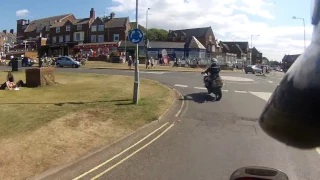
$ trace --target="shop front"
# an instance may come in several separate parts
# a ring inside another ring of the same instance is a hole
[[[91,57],[95,58],[98,57],[106,57],[112,53],[113,52],[118,52],[118,48],[119,44],[118,42],[104,42],[102,43],[92,43],[80,44],[73,47],[74,53],[75,54],[82,56]]]
[[[178,48],[174,49],[170,48],[148,48],[148,57],[152,57],[156,59],[163,58],[162,55],[163,50],[166,50],[167,56],[168,54],[169,61],[175,60],[173,59],[175,58],[179,58],[183,59],[185,55],[185,52],[183,48]]]

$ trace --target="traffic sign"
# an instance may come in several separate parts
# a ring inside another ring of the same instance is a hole
[[[131,31],[129,35],[129,38],[130,42],[134,44],[138,44],[139,43],[143,40],[144,36],[143,32],[139,29],[135,29],[131,30]]]

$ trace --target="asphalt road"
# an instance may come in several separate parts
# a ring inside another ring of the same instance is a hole
[[[143,141],[141,145],[98,167],[101,162],[108,160],[102,156],[99,162],[93,163],[88,166],[80,163],[77,168],[64,172],[69,175],[56,175],[54,179],[65,179],[61,177],[74,178],[86,173],[81,179],[134,179],[145,180],[156,179],[207,180],[211,179],[220,180],[228,179],[235,169],[245,166],[265,166],[280,169],[286,173],[290,179],[313,180],[320,179],[320,156],[317,150],[300,150],[289,147],[270,138],[260,129],[257,122],[259,115],[271,94],[283,77],[283,73],[272,73],[267,77],[241,73],[222,73],[221,75],[225,82],[222,100],[216,103],[211,96],[205,94],[206,90],[203,89],[202,76],[198,73],[166,72],[141,72],[140,77],[153,79],[176,88],[185,96],[184,108],[179,117],[173,117],[165,127]],[[103,73],[129,75],[133,75],[133,71],[61,68],[56,71]],[[87,172],[94,167],[91,173]]]

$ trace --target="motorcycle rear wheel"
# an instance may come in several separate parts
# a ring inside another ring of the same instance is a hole
[[[220,87],[219,89],[217,89],[214,93],[216,97],[216,101],[220,101],[222,97],[222,91]]]

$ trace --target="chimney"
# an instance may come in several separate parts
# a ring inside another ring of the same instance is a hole
[[[28,18],[27,23],[28,24],[30,24],[30,20]]]
[[[110,15],[110,20],[114,18],[115,14],[116,13],[111,12]]]
[[[95,19],[95,13],[94,8],[91,8],[90,13],[90,17],[91,19]]]
[[[14,29],[10,29],[10,33],[13,34],[14,34]]]
[[[2,30],[4,31],[2,32],[6,34],[8,32],[6,30]]]

